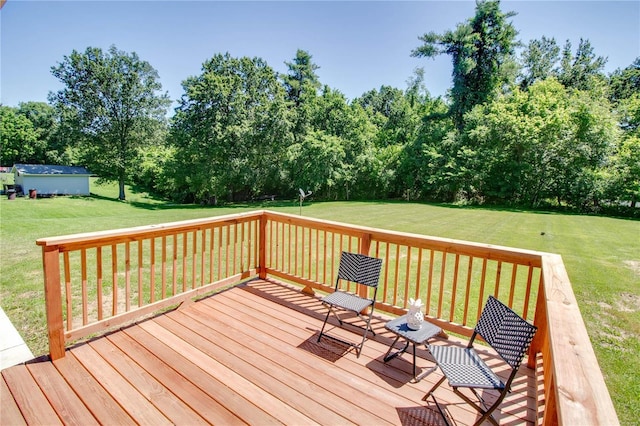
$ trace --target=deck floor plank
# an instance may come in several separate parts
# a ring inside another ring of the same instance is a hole
[[[88,344],[83,344],[73,349],[73,353],[76,357],[97,381],[102,384],[105,388],[128,413],[137,423],[146,424],[171,424],[170,420],[146,398],[129,382],[127,377],[121,375],[119,371],[110,366],[106,360]]]
[[[367,394],[372,395],[377,402],[369,406],[379,410],[381,403],[395,397],[402,397],[402,401],[396,400],[390,403],[395,406],[404,407],[410,401],[419,401],[432,384],[424,385],[429,381],[425,378],[418,384],[411,383],[412,371],[410,362],[403,359],[403,372],[383,363],[382,358],[392,340],[389,335],[386,343],[382,343],[375,339],[368,339],[360,357],[356,358],[353,349],[332,340],[323,338],[320,343],[315,343],[324,318],[321,312],[316,320],[297,310],[299,305],[290,305],[296,309],[283,310],[268,303],[262,298],[234,292],[230,292],[213,297],[207,302],[214,304],[216,308],[232,314],[235,307],[235,318],[245,318],[241,312],[249,312],[259,313],[258,317],[251,317],[243,324],[248,328],[260,323],[263,333],[274,339],[286,339],[289,346],[296,347],[302,345],[308,349],[310,353],[331,359],[332,364],[337,367],[338,375],[343,376],[356,389],[368,388]],[[457,419],[477,415],[467,404],[453,404],[448,408]],[[337,327],[337,321],[330,333],[347,341],[354,340],[358,335],[344,328]],[[454,400],[460,399],[447,387],[443,387],[441,393]],[[239,303],[246,304],[243,311],[237,309]],[[290,292],[296,300],[300,295]],[[382,336],[382,330],[377,329],[378,336]],[[319,303],[316,301],[312,305],[315,309]],[[309,297],[302,295],[308,303]],[[349,375],[344,375],[344,371],[350,371]],[[437,379],[430,378],[434,384]],[[253,288],[246,288],[250,293]]]
[[[104,424],[115,424],[124,426],[136,424],[129,414],[121,407],[100,383],[81,365],[70,350],[65,357],[57,360],[52,363],[53,365],[65,379],[77,396],[81,399],[83,403],[92,413],[99,423]]]
[[[389,413],[389,407],[378,410],[377,406],[370,412],[362,412],[359,404],[369,405],[374,403],[381,404],[381,401],[376,401],[366,392],[362,393],[362,389],[368,389],[364,382],[355,387],[347,386],[339,381],[340,374],[328,373],[329,366],[316,368],[312,359],[310,363],[302,363],[300,358],[309,358],[309,352],[297,348],[287,353],[279,351],[279,347],[288,349],[289,345],[275,339],[266,337],[271,345],[266,344],[260,328],[238,327],[236,322],[218,313],[214,322],[219,324],[210,324],[206,322],[206,315],[202,317],[197,315],[190,317],[204,322],[203,325],[215,327],[217,340],[220,334],[228,333],[226,338],[237,337],[237,346],[242,348],[241,352],[255,360],[256,368],[269,368],[275,375],[278,371],[282,376],[279,380],[285,381],[291,385],[296,383],[300,391],[306,390],[314,401],[314,405],[325,405],[324,411],[330,409],[338,412],[346,419],[359,418],[359,422],[364,421],[370,423],[379,424],[383,422],[393,422],[393,417]],[[352,401],[355,395],[359,396],[357,404]],[[258,354],[270,354],[265,357]],[[343,371],[341,375],[345,376]]]
[[[64,424],[98,425],[99,423],[78,397],[73,391],[65,380],[51,363],[35,363],[25,365],[34,378],[40,388],[47,397],[49,402]]]
[[[159,319],[158,323],[174,333],[186,339],[192,344],[226,365],[271,393],[280,400],[288,401],[291,407],[320,423],[337,424],[354,424],[346,418],[333,411],[325,405],[332,400],[336,403],[342,403],[334,398],[326,398],[323,404],[312,397],[313,393],[309,392],[309,388],[314,386],[313,382],[300,375],[292,374],[288,371],[250,347],[243,347],[242,342],[245,337],[240,334],[236,334],[237,340],[221,334],[211,335],[207,329],[206,335],[201,335],[188,327],[189,321],[183,322],[177,322],[180,313]],[[217,345],[208,339],[213,338]],[[373,418],[379,422],[380,418]],[[189,322],[194,325],[194,320]]]
[[[0,416],[0,423],[5,424],[18,426],[27,424],[23,416],[4,379],[0,375],[0,405],[2,408]]]
[[[11,419],[10,424],[88,424],[93,421],[103,424],[243,424],[266,425],[297,424],[362,424],[439,425],[444,424],[431,401],[420,400],[442,374],[438,371],[431,371],[418,383],[413,383],[411,357],[409,353],[384,364],[382,358],[395,336],[383,328],[388,317],[376,313],[372,322],[377,336],[368,339],[359,358],[351,347],[326,338],[316,341],[327,311],[318,297],[302,294],[298,288],[275,281],[254,280],[68,349],[65,357],[54,362],[38,360],[1,371],[2,420]],[[537,377],[523,364],[508,396],[495,415],[502,425],[533,425],[536,418]],[[444,384],[435,392],[438,399],[458,425],[472,424],[479,416]],[[331,317],[326,331],[344,340],[359,341],[359,331],[340,326]],[[418,351],[418,370],[429,371],[434,365],[423,345]],[[504,375],[503,363],[487,349],[488,363]],[[448,341],[437,337],[432,343],[465,345],[465,341],[452,336]]]
[[[210,375],[217,378],[225,384],[232,383],[235,390],[258,406],[284,423],[289,422],[296,424],[317,424],[313,420],[282,401],[263,389],[259,385],[248,379],[238,372],[227,367],[218,360],[211,357],[199,349],[194,347],[157,324],[157,322],[146,322],[139,325],[163,343],[179,352],[188,353],[193,361],[200,366]]]
[[[202,416],[210,424],[241,424],[245,423],[204,391],[162,361],[153,353],[125,333],[117,333],[107,337],[111,342],[117,346],[150,374],[159,381],[170,387],[171,391]]]
[[[151,352],[156,354],[169,364],[181,375],[188,378],[193,383],[217,401],[245,423],[252,424],[263,424],[272,425],[281,423],[267,412],[254,405],[252,401],[243,397],[231,384],[227,385],[216,377],[212,376],[192,359],[183,355],[169,347],[141,328],[136,326],[125,330],[126,334],[137,341]]]
[[[362,369],[362,365],[354,362],[345,362],[343,366],[326,359],[342,354],[344,347],[330,341],[325,345],[323,340],[320,344],[316,344],[317,332],[306,332],[299,336],[293,336],[286,331],[300,326],[295,323],[278,323],[277,327],[274,320],[265,317],[261,319],[250,316],[248,320],[246,313],[236,312],[231,322],[224,323],[225,327],[236,333],[242,333],[257,327],[259,331],[252,333],[252,340],[263,345],[264,349],[269,353],[287,351],[281,355],[289,367],[296,361],[302,363],[307,374],[315,371],[319,381],[327,386],[329,392],[339,392],[340,388],[345,388],[344,395],[352,395],[359,393],[364,387],[368,389],[366,395],[362,396],[362,403],[370,403],[375,406],[386,402],[390,405],[407,404],[411,399],[380,390],[376,386],[372,386],[367,377],[362,377],[351,372],[355,370]],[[222,313],[233,313],[226,304],[216,302],[215,304],[197,306],[199,310],[211,309],[216,322],[223,321]],[[331,348],[337,348],[337,352],[331,352]],[[237,325],[240,320],[248,321]],[[323,376],[330,378],[329,383]],[[402,384],[399,380],[396,384],[400,386]],[[350,375],[344,372],[351,371]],[[318,363],[323,363],[317,367]]]
[[[154,377],[128,357],[125,353],[107,339],[98,339],[90,343],[91,347],[97,352],[101,354],[108,363],[122,375],[128,378],[128,380],[136,389],[174,424],[187,424],[194,425],[207,423],[203,418],[194,411],[184,402],[171,392],[175,385],[173,381],[168,382],[164,384],[155,379]]]
[[[47,424],[49,425],[62,424],[55,411],[27,369],[26,365],[19,365],[3,370],[2,374],[7,383],[8,387],[23,415],[25,420],[29,424]]]

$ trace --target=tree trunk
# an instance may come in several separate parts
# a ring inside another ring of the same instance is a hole
[[[125,186],[124,173],[120,173],[118,181],[119,185],[119,200],[123,201],[126,199],[125,194]]]

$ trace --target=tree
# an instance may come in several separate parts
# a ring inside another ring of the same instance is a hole
[[[588,90],[594,87],[593,79],[604,80],[603,70],[606,63],[607,59],[603,57],[596,57],[590,42],[581,38],[575,56],[573,55],[571,42],[567,40],[563,48],[558,79],[565,87],[583,90]]]
[[[170,103],[167,93],[162,94],[158,73],[149,63],[140,59],[136,53],[126,53],[113,46],[105,53],[99,48],[88,47],[83,54],[74,50],[56,66],[52,67],[52,74],[64,84],[64,88],[56,93],[50,93],[50,102],[58,109],[81,142],[81,149],[84,162],[89,169],[104,179],[117,181],[119,185],[119,200],[125,200],[125,184],[128,172],[136,156],[138,148],[145,145],[149,135],[165,120],[166,110]]]
[[[475,17],[442,34],[428,33],[419,38],[425,43],[412,51],[412,56],[429,58],[442,54],[451,55],[453,66],[452,75],[453,79],[451,114],[458,129],[464,128],[463,115],[477,105],[489,101],[508,79],[512,68],[517,31],[507,20],[516,14],[512,12],[502,13],[499,0],[477,0]]]
[[[312,62],[312,55],[306,51],[298,49],[293,62],[285,62],[288,68],[288,73],[283,78],[285,89],[287,93],[287,99],[291,101],[297,108],[303,101],[303,97],[305,93],[311,93],[315,94],[322,87],[315,70],[321,68]]]
[[[40,149],[38,135],[31,121],[25,115],[21,114],[14,108],[0,105],[0,139],[1,143],[0,158],[0,164],[6,166],[10,166],[16,163],[32,163],[36,162],[36,152]]]
[[[418,120],[414,113],[409,101],[402,90],[383,85],[379,90],[372,90],[355,99],[354,103],[359,104],[366,111],[369,116],[371,121],[378,127],[378,133],[376,139],[376,145],[381,147],[398,144],[402,145],[406,143],[413,137],[417,126]]]
[[[623,70],[618,69],[611,74],[610,79],[610,99],[614,102],[618,102],[624,99],[630,98],[634,94],[640,93],[640,57],[637,57],[634,62]]]
[[[525,89],[536,82],[553,76],[557,76],[557,72],[556,66],[560,58],[560,49],[555,39],[543,36],[541,40],[535,39],[530,41],[527,46],[522,55],[522,63],[523,71],[521,79],[521,88]]]
[[[235,58],[227,53],[217,55],[203,63],[201,75],[187,78],[183,83],[184,92],[172,124],[172,140],[177,148],[175,173],[182,199],[204,202],[214,202],[219,198],[245,199],[265,191],[275,191],[281,187],[280,172],[284,149],[289,145],[291,136],[283,86],[279,83],[275,72],[260,58]]]
[[[537,206],[549,199],[579,208],[585,208],[599,200],[601,183],[598,173],[609,157],[618,137],[615,118],[611,111],[608,101],[601,90],[585,91],[568,90],[553,77],[533,84],[526,92],[516,89],[510,94],[499,97],[491,103],[476,107],[467,117],[463,147],[471,156],[466,163],[471,171],[463,185],[467,191],[475,191],[487,200]]]
[[[38,139],[38,148],[34,155],[36,163],[73,165],[78,163],[77,155],[74,148],[74,144],[71,137],[66,134],[67,129],[61,125],[59,115],[54,107],[44,102],[25,102],[19,104],[17,112],[28,118],[32,123]]]
[[[293,62],[285,62],[288,68],[288,73],[282,77],[287,99],[292,112],[293,132],[294,139],[297,143],[303,140],[307,132],[312,130],[310,124],[313,105],[316,99],[318,91],[321,86],[316,71],[320,67],[312,62],[312,56],[306,51],[298,49]]]
[[[290,172],[292,186],[311,191],[318,196],[328,197],[336,185],[342,182],[345,168],[344,159],[345,159],[344,142],[338,137],[327,134],[321,131],[313,131],[308,133],[300,143],[295,143],[288,147],[286,153],[286,160],[287,168]]]

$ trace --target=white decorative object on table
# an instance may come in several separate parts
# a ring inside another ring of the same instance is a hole
[[[424,322],[424,315],[422,311],[422,303],[420,299],[409,298],[409,309],[407,315],[407,325],[409,329],[415,330],[419,330]]]

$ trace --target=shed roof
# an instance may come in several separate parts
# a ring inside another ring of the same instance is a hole
[[[43,165],[14,164],[12,171],[16,171],[17,169],[19,175],[83,175],[90,176],[91,174],[86,168],[78,166]]]

